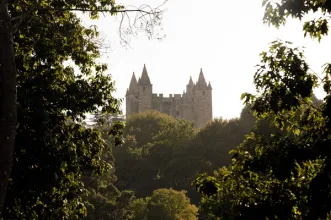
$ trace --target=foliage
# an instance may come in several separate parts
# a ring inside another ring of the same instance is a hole
[[[106,146],[102,153],[102,159],[110,164],[111,168],[106,172],[101,175],[96,175],[88,170],[85,170],[83,177],[83,181],[86,189],[88,190],[88,194],[84,199],[85,203],[88,208],[87,213],[86,220],[92,220],[96,219],[100,220],[105,219],[109,220],[126,219],[131,215],[129,205],[135,197],[134,192],[126,190],[119,191],[114,184],[117,180],[115,173],[115,167],[114,165],[115,159],[112,152],[114,147],[121,143],[123,132],[122,133],[123,125],[122,118],[117,115],[99,113],[97,113],[96,122],[92,127],[100,131],[107,145]],[[111,119],[109,120],[103,120],[105,119]]]
[[[96,113],[93,116],[90,124],[92,124],[91,126],[100,130],[104,131],[108,129],[109,129],[110,126],[114,125],[114,123],[119,122],[124,122],[124,117],[118,114],[106,114],[100,111]]]
[[[189,147],[190,142],[194,136],[196,131],[194,127],[193,123],[184,120],[176,119],[170,116],[154,111],[149,111],[134,115],[127,119],[126,126],[124,131],[125,139],[125,143],[121,146],[114,149],[114,155],[116,159],[116,173],[119,179],[117,186],[121,189],[133,189],[137,194],[137,196],[146,196],[156,189],[171,185],[173,180],[166,172],[170,171],[168,164],[172,161],[177,158],[179,154]]]
[[[149,204],[150,198],[151,197],[147,197],[143,198],[134,199],[130,205],[130,210],[132,210],[132,215],[130,218],[134,220],[148,220],[148,215],[149,211],[147,207],[148,202]]]
[[[86,28],[81,25],[79,20],[73,12],[65,11],[42,10],[45,6],[64,7],[79,7],[83,4],[74,1],[56,2],[40,1],[36,3],[21,1],[15,1],[9,5],[10,12],[13,17],[20,16],[22,12],[26,12],[38,8],[29,18],[29,23],[23,26],[15,32],[14,39],[18,75],[17,79],[18,101],[18,122],[17,137],[15,145],[15,162],[10,181],[8,194],[5,205],[4,219],[80,219],[87,213],[82,198],[86,191],[81,180],[82,172],[87,169],[99,174],[110,169],[110,164],[100,158],[106,144],[97,130],[85,128],[82,123],[86,113],[96,112],[101,107],[103,112],[118,113],[120,101],[112,97],[114,86],[110,76],[102,74],[108,67],[95,61],[99,55],[98,46],[95,41],[98,33],[95,27]],[[65,66],[63,62],[71,59],[79,69],[81,73],[75,73],[72,66]],[[93,8],[100,1],[88,1],[84,7]],[[104,7],[112,7],[114,2],[101,2]]]
[[[210,174],[220,166],[227,166],[231,161],[231,157],[229,151],[239,145],[244,139],[244,135],[248,134],[254,127],[256,120],[252,113],[248,111],[239,119],[233,119],[229,120],[217,119],[211,122],[199,131],[195,130],[189,122],[183,120],[179,120],[154,111],[135,114],[128,119],[124,133],[125,137],[125,144],[113,149],[116,160],[115,164],[118,180],[115,185],[121,190],[126,189],[135,191],[136,195],[140,197],[144,197],[150,195],[153,190],[160,188],[167,188],[171,187],[180,190],[185,190],[193,203],[197,204],[200,198],[196,191],[191,187],[190,183],[199,173],[206,172]],[[266,127],[262,128],[266,130],[270,128]],[[203,219],[203,213],[199,214]]]
[[[158,189],[153,191],[151,197],[147,197],[143,199],[138,199],[132,202],[131,206],[134,211],[133,214],[132,219],[139,220],[149,219],[172,220],[193,220],[198,219],[197,214],[198,210],[196,206],[190,204],[190,200],[186,196],[184,191],[178,191],[171,189]]]
[[[184,120],[176,119],[170,116],[154,111],[150,111],[137,114],[130,117],[127,121],[124,133],[125,137],[125,144],[114,149],[114,155],[116,159],[115,165],[118,178],[116,185],[119,189],[125,189],[134,190],[137,196],[141,197],[148,196],[153,190],[164,187],[172,187],[179,190],[185,189],[194,203],[199,201],[198,195],[190,185],[190,182],[201,172],[211,172],[219,166],[227,165],[230,161],[229,151],[237,146],[244,138],[245,133],[242,129],[238,119],[229,120],[217,119],[215,120],[199,131],[194,128],[192,123]]]
[[[34,114],[45,113],[41,115],[42,122],[51,127],[51,131],[40,132],[40,137],[46,137],[65,132],[81,132],[80,136],[97,136],[87,141],[87,146],[91,147],[93,140],[97,146],[95,152],[86,152],[77,156],[79,168],[75,165],[78,170],[74,170],[70,181],[80,175],[81,168],[85,166],[98,168],[99,172],[104,169],[98,165],[99,161],[91,158],[97,155],[102,144],[98,134],[77,126],[66,129],[62,128],[62,124],[69,121],[73,124],[81,123],[85,113],[93,113],[100,107],[103,112],[117,113],[119,100],[112,98],[111,93],[114,89],[111,78],[103,75],[107,65],[97,64],[96,60],[99,56],[99,50],[98,33],[95,26],[86,29],[80,25],[80,21],[76,16],[75,11],[88,12],[91,19],[97,19],[99,14],[106,12],[113,16],[121,12],[123,16],[120,26],[120,37],[127,43],[130,34],[134,34],[132,30],[145,31],[150,36],[154,34],[154,27],[159,25],[162,18],[162,12],[160,8],[152,9],[147,5],[129,10],[118,4],[113,0],[108,1],[102,0],[72,1],[74,0],[58,1],[41,0],[36,2],[19,0],[17,1],[0,1],[0,29],[2,54],[0,53],[1,96],[0,111],[1,122],[0,127],[5,138],[1,138],[1,163],[6,166],[1,166],[0,185],[0,215],[2,215],[9,177],[13,162],[18,159],[19,155],[14,158],[14,150],[17,122],[27,128],[25,121],[28,117],[22,109]],[[74,198],[78,200],[72,204],[65,199],[60,199],[58,206],[66,206],[63,210],[64,218],[68,218],[68,213],[72,210],[77,210],[78,216],[84,215],[84,208],[74,208],[73,204],[78,205],[79,199],[73,189]],[[45,149],[50,145],[61,145],[61,141],[73,142],[75,138],[60,137],[61,140],[52,141],[46,140],[36,140],[40,143],[45,141]],[[127,12],[137,12],[133,23],[129,22],[128,32],[122,25],[124,18],[130,18]],[[65,67],[64,61],[73,61],[80,73],[74,73],[74,67]],[[21,215],[19,210],[24,201],[17,201],[17,209],[9,215]],[[28,214],[27,218],[36,218],[45,208],[41,208],[36,213]],[[32,205],[37,201],[41,204],[46,201],[39,201],[39,194],[32,199]],[[38,106],[31,107],[35,97]],[[33,161],[32,166],[43,169],[37,164]],[[18,95],[21,100],[17,100],[16,89],[20,90]],[[33,125],[29,124],[32,133],[34,132]],[[29,103],[23,105],[24,99]],[[25,218],[23,213],[19,218]],[[33,118],[32,122],[39,119]],[[50,213],[55,213],[49,208]],[[30,210],[27,206],[24,210]],[[59,125],[53,122],[58,121]],[[22,137],[18,142],[23,141]],[[13,201],[14,196],[10,196]],[[84,157],[81,161],[80,156]]]
[[[244,138],[244,135],[249,132],[242,127],[243,118],[242,120],[238,119],[223,120],[222,118],[218,118],[220,119],[215,119],[200,130],[195,139],[193,144],[194,144],[199,146],[195,153],[199,155],[201,159],[207,163],[210,167],[209,172],[211,172],[218,167],[229,164],[231,160],[229,153],[229,151],[233,149],[241,143]],[[253,122],[249,127],[253,128],[254,124]]]
[[[246,93],[242,96],[258,117],[270,120],[281,132],[274,132],[271,136],[255,132],[251,133],[237,149],[232,151],[232,165],[227,169],[223,167],[222,172],[215,173],[213,177],[203,174],[193,183],[199,192],[203,195],[202,204],[203,209],[208,210],[212,218],[220,217],[228,219],[329,219],[331,207],[330,172],[330,118],[330,65],[326,63],[324,72],[325,76],[320,83],[317,78],[310,70],[301,49],[292,47],[290,42],[273,41],[268,52],[261,53],[261,62],[254,77],[254,81],[259,95],[254,95]],[[304,32],[319,40],[328,33],[327,23],[329,18],[324,17],[330,10],[330,1],[290,1],[282,0],[275,4],[270,1],[262,2],[266,7],[264,21],[277,26],[285,23],[287,17],[290,16],[301,19],[304,15],[311,11],[315,12],[319,10],[324,14],[319,20],[304,23]],[[312,94],[312,90],[319,84],[323,84],[326,95],[323,102],[318,102]]]
[[[250,105],[258,117],[270,120],[282,132],[275,132],[271,135],[255,132],[247,136],[245,141],[236,150],[232,150],[232,163],[229,169],[223,168],[223,172],[215,173],[213,178],[206,175],[199,177],[194,184],[199,192],[203,194],[202,202],[206,209],[210,208],[210,215],[231,219],[320,219],[325,219],[331,209],[330,204],[331,192],[329,187],[330,183],[328,177],[331,171],[328,145],[330,144],[329,104],[329,96],[327,95],[320,107],[312,104],[312,89],[317,86],[317,78],[309,71],[309,67],[304,59],[302,51],[297,48],[292,48],[288,42],[274,41],[271,46],[269,53],[265,52],[261,53],[262,60],[253,79],[260,95],[244,94],[245,102]],[[323,82],[329,84],[327,79]],[[211,196],[207,192],[212,191]],[[252,152],[246,151],[251,148]]]
[[[265,14],[263,19],[264,23],[273,25],[277,27],[284,25],[288,17],[296,18],[300,20],[309,13],[321,12],[321,16],[319,18],[304,22],[303,27],[304,35],[309,34],[312,38],[316,38],[320,41],[323,35],[327,36],[328,30],[329,14],[331,10],[331,5],[330,1],[326,0],[282,0],[275,2],[271,0],[263,0],[263,5],[265,8]]]
[[[127,135],[134,135],[137,142],[143,145],[148,145],[148,143],[154,142],[168,141],[167,144],[174,145],[172,146],[187,144],[187,140],[190,140],[191,136],[196,132],[193,127],[193,123],[184,120],[176,119],[168,115],[155,111],[147,111],[142,113],[141,113],[130,116],[127,120],[125,131]],[[164,137],[172,136],[171,142]],[[177,130],[182,130],[182,132],[178,134]]]
[[[127,190],[121,191],[118,195],[111,197],[102,196],[108,193],[103,194],[103,192],[96,193],[93,189],[87,199],[88,199],[87,207],[88,209],[88,215],[83,219],[90,220],[107,220],[128,219],[132,216],[132,212],[130,208],[130,205],[135,198],[133,191],[125,191]]]

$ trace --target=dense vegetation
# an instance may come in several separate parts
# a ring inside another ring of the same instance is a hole
[[[107,66],[96,61],[100,54],[97,40],[98,32],[94,27],[84,27],[70,8],[91,9],[91,18],[97,18],[97,10],[109,9],[112,13],[119,9],[113,1],[89,1],[85,4],[74,1],[39,1],[34,4],[23,0],[8,4],[0,0],[0,24],[8,22],[8,17],[24,23],[27,15],[29,23],[18,27],[0,26],[0,45],[4,46],[9,38],[11,45],[0,51],[0,111],[1,115],[0,182],[0,211],[2,219],[87,219],[91,220],[122,219],[148,220],[203,219],[331,219],[331,190],[330,186],[331,164],[330,156],[331,104],[331,64],[326,64],[323,78],[319,79],[310,69],[303,50],[292,46],[291,42],[273,41],[267,51],[260,53],[261,59],[254,77],[257,95],[244,93],[242,98],[246,104],[239,118],[229,120],[215,119],[201,129],[197,129],[191,122],[171,117],[155,111],[148,111],[128,117],[125,121],[120,117],[120,100],[114,98],[112,94],[115,88],[110,76],[104,74]],[[301,18],[309,12],[322,12],[321,18],[304,23],[304,33],[319,40],[328,33],[328,15],[331,10],[330,1],[283,0],[275,4],[264,0],[265,12],[264,22],[278,26],[285,23],[287,17]],[[6,97],[5,81],[13,66],[15,74],[9,80],[17,89],[17,94]],[[323,85],[326,95],[322,101],[313,96],[313,88]],[[95,122],[92,126],[84,123],[86,113],[95,114]],[[15,61],[10,64],[5,63],[4,55],[9,51],[13,52]],[[13,109],[12,116],[5,110],[5,103]],[[69,59],[74,62],[74,66],[63,65]],[[12,140],[16,148],[10,148]],[[80,72],[74,72],[75,65]]]
[[[112,182],[112,186],[109,191],[100,192],[98,196],[102,197],[116,189],[117,195],[103,201],[104,204],[108,203],[113,198],[120,196],[121,191],[127,193],[131,190],[131,196],[127,197],[129,202],[125,208],[122,204],[122,212],[126,213],[125,219],[161,219],[162,216],[166,219],[177,219],[174,217],[167,217],[163,214],[156,217],[147,217],[154,215],[149,212],[151,205],[148,205],[155,192],[164,193],[166,189],[170,189],[172,193],[168,192],[168,196],[173,197],[180,192],[184,190],[193,203],[198,207],[201,197],[191,185],[199,173],[205,173],[213,174],[215,170],[222,166],[227,166],[231,161],[229,151],[236,148],[245,138],[245,135],[253,131],[266,134],[278,130],[275,126],[271,125],[268,120],[257,121],[248,105],[242,111],[240,118],[228,120],[219,119],[215,119],[202,129],[196,129],[191,122],[180,119],[176,119],[170,116],[154,111],[149,111],[137,114],[130,117],[126,120],[126,125],[123,131],[124,143],[120,146],[114,147],[106,152],[112,152],[115,160],[115,167],[116,182]],[[100,116],[98,116],[101,125],[96,124],[95,126],[106,133],[112,126],[106,118],[100,120]],[[199,214],[199,219],[207,218],[207,212],[201,210]],[[111,143],[113,139],[105,134],[104,137],[107,142]],[[187,208],[193,211],[189,219],[195,219],[195,209]],[[107,183],[110,183],[115,177],[110,177]],[[168,207],[168,211],[171,212],[172,208]],[[180,211],[184,213],[184,206]],[[116,205],[116,200],[111,203]],[[181,215],[179,212],[175,215]]]
[[[319,78],[310,68],[304,56],[303,50],[292,46],[291,42],[283,42],[278,40],[271,43],[269,50],[261,53],[261,64],[258,65],[254,80],[258,95],[248,94],[242,94],[245,103],[250,105],[259,119],[266,118],[280,130],[269,135],[253,132],[247,136],[243,143],[232,152],[232,163],[228,168],[224,167],[220,169],[211,176],[204,174],[199,176],[195,182],[198,191],[203,195],[202,205],[212,219],[330,219],[331,203],[330,176],[331,172],[330,161],[330,130],[331,126],[330,115],[331,98],[330,93],[330,64],[325,64],[324,77]],[[275,4],[268,1],[264,1],[266,8],[264,22],[278,26],[285,23],[287,16],[300,19],[308,13],[320,11],[323,15],[319,18],[304,23],[303,31],[313,38],[320,40],[322,36],[328,34],[328,15],[331,9],[330,1],[289,1],[283,0]],[[322,102],[313,102],[312,92],[318,85],[322,85],[326,94]]]
[[[103,113],[120,113],[119,100],[115,99],[112,94],[115,88],[110,76],[105,74],[108,65],[98,62],[102,43],[98,37],[99,33],[95,26],[84,27],[75,12],[80,11],[88,13],[91,19],[97,19],[100,12],[112,15],[119,13],[127,13],[127,9],[112,0],[89,0],[83,1],[67,0],[63,1],[51,0],[28,1],[24,0],[11,1],[1,0],[0,5],[0,162],[0,214],[6,218],[31,219],[42,216],[50,216],[55,219],[84,216],[86,211],[81,199],[84,190],[80,180],[81,172],[86,169],[92,170],[97,173],[102,173],[110,168],[109,164],[99,159],[104,148],[104,141],[96,130],[87,129],[81,125],[87,113],[93,113],[101,109]],[[158,9],[144,10],[136,9],[140,16],[135,21],[142,23],[138,30],[145,30],[150,35],[154,26],[158,25],[161,14]],[[134,30],[135,24],[131,23],[130,29]],[[35,181],[39,176],[41,180]],[[148,28],[144,23],[148,23]],[[68,65],[68,61],[73,64]]]

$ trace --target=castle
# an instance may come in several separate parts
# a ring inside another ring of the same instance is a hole
[[[153,94],[153,87],[147,72],[146,66],[144,65],[141,77],[137,82],[134,72],[131,81],[126,93],[126,114],[127,116],[148,110],[155,110],[172,116],[178,118],[180,118],[195,122],[196,127],[203,127],[208,122],[212,120],[212,88],[210,82],[208,86],[201,68],[197,83],[193,83],[191,76],[189,82],[186,86],[186,90],[182,94],[170,94],[169,97],[164,97],[163,94]]]

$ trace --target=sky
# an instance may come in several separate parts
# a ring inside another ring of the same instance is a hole
[[[263,16],[262,0],[209,0],[205,1],[197,0],[169,0],[161,9],[166,9],[162,22],[162,26],[158,29],[161,36],[166,35],[162,40],[150,39],[142,32],[131,39],[129,46],[122,46],[118,32],[120,16],[111,17],[110,15],[101,16],[98,21],[91,21],[87,15],[81,15],[83,24],[88,26],[93,24],[97,26],[105,40],[105,45],[111,45],[103,54],[101,60],[108,64],[108,73],[112,75],[117,90],[114,95],[119,98],[123,98],[123,110],[125,114],[125,94],[130,82],[133,71],[138,79],[141,75],[145,63],[153,88],[153,93],[162,93],[166,96],[176,93],[182,93],[189,81],[189,77],[192,76],[193,82],[197,81],[200,70],[202,67],[206,81],[210,81],[213,88],[213,117],[222,117],[227,119],[239,116],[244,104],[240,99],[242,92],[254,92],[253,77],[256,69],[255,65],[259,64],[260,59],[259,54],[268,49],[269,43],[277,39],[290,41],[299,46],[305,46],[305,56],[312,69],[322,76],[322,65],[328,61],[328,52],[331,45],[331,38],[323,38],[320,43],[308,37],[304,38],[302,30],[302,22],[289,19],[286,25],[279,29],[263,24],[262,20]],[[117,2],[126,5],[133,5],[138,6],[144,4],[156,7],[162,4],[165,0],[123,0]],[[315,92],[318,98],[323,98],[323,90],[318,88]],[[307,16],[303,21],[312,18]]]

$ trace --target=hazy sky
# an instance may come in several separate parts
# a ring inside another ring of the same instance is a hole
[[[213,88],[213,117],[231,118],[239,116],[243,106],[240,96],[243,92],[254,92],[252,81],[255,70],[254,66],[259,63],[259,53],[268,49],[269,43],[277,38],[294,42],[297,46],[305,46],[306,56],[309,64],[314,71],[321,73],[321,66],[328,61],[328,52],[331,47],[331,38],[323,38],[321,43],[303,37],[302,26],[299,21],[289,20],[286,26],[278,30],[262,24],[263,11],[262,0],[239,0],[235,1],[227,0],[169,0],[164,7],[168,10],[165,12],[162,27],[166,36],[163,40],[148,40],[145,34],[141,33],[138,37],[131,39],[131,48],[122,46],[118,35],[119,17],[101,16],[99,21],[90,21],[87,16],[83,16],[84,25],[96,24],[101,32],[111,44],[111,48],[103,57],[103,61],[108,63],[109,71],[116,83],[117,91],[115,95],[124,99],[133,71],[139,78],[145,63],[153,86],[153,93],[162,93],[167,96],[171,93],[182,93],[192,75],[193,81],[197,81],[200,68],[202,68],[207,81],[210,81]],[[126,0],[121,3],[134,5],[149,4],[155,7],[161,4],[164,0]],[[322,97],[323,93],[319,89],[316,93],[318,97]],[[122,106],[125,110],[125,100]]]

